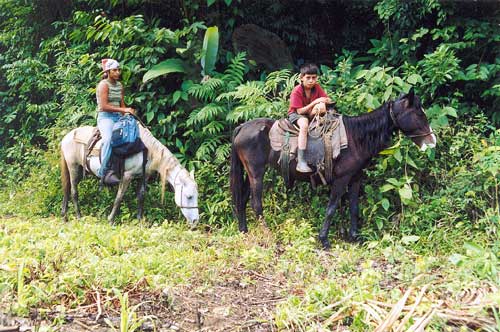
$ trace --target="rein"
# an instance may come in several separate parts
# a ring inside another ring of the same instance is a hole
[[[180,205],[178,206],[179,208],[190,209],[198,209],[198,206],[184,206],[182,201],[183,199],[183,185],[179,185],[181,186],[181,198]],[[181,172],[183,170],[179,170],[175,176],[173,181],[174,187],[174,189],[176,185],[176,181],[178,176]]]
[[[414,138],[423,137],[433,134],[432,128],[429,132],[421,134],[416,134],[410,135],[405,133],[401,128],[393,111],[393,104],[392,100],[389,104],[389,113],[392,120],[396,128],[397,129],[402,131],[405,135],[406,136],[410,138]]]

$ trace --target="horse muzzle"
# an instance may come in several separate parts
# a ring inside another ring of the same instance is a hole
[[[437,144],[437,139],[433,132],[427,136],[423,137],[421,144],[419,144],[420,148],[421,151],[423,152],[427,150],[429,148],[435,148]]]

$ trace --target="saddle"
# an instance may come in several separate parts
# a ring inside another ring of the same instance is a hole
[[[95,176],[90,167],[90,159],[93,157],[99,157],[99,161],[101,161],[100,153],[102,144],[100,131],[97,127],[93,127],[90,136],[84,131],[75,131],[74,141],[75,141],[84,145],[84,151],[82,165],[85,165],[84,170],[84,175],[87,171]],[[145,168],[147,161],[147,149],[138,137],[138,141],[126,148],[121,146],[115,147],[112,150],[112,154],[110,160],[110,168],[121,180],[124,170],[124,164],[127,157],[142,151],[143,153],[143,179],[145,174]]]
[[[309,126],[307,144],[305,154],[306,162],[316,170],[315,174],[319,176],[324,184],[331,183],[333,176],[333,169],[334,161],[339,155],[341,149],[347,148],[347,138],[345,128],[342,119],[342,115],[336,113],[331,109],[323,116],[318,116],[314,117]],[[289,177],[289,164],[291,160],[295,159],[297,155],[299,130],[297,126],[293,125],[286,117],[275,122],[270,130],[269,135],[271,147],[274,151],[280,151],[280,156],[279,161],[281,172],[287,186],[291,185]]]

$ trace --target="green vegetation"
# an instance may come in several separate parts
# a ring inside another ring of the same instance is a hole
[[[0,0],[0,257],[0,311],[28,317],[35,310],[56,325],[65,323],[64,314],[97,304],[96,293],[102,297],[102,315],[115,330],[136,331],[142,323],[165,321],[150,308],[160,301],[173,320],[187,298],[207,301],[208,313],[218,312],[221,325],[245,327],[247,322],[282,330],[336,330],[369,331],[390,322],[395,330],[407,330],[422,317],[428,331],[441,331],[467,325],[469,329],[499,329],[500,240],[498,235],[500,220],[500,80],[498,10],[493,2],[441,2],[436,0],[328,1],[296,1],[287,5],[273,1],[190,0],[157,2],[137,0],[109,1]],[[249,21],[275,33],[286,43],[296,64],[308,59],[321,64],[321,84],[335,101],[341,114],[356,115],[369,111],[415,86],[438,138],[438,148],[421,153],[402,135],[367,170],[360,204],[364,245],[352,245],[341,241],[349,215],[344,207],[335,218],[332,252],[321,251],[314,237],[324,215],[327,201],[326,188],[311,189],[304,183],[291,192],[287,191],[276,173],[267,174],[264,209],[270,232],[262,229],[250,214],[250,235],[238,234],[232,215],[228,184],[228,161],[232,129],[242,122],[259,117],[283,117],[290,91],[297,82],[297,74],[285,66],[274,71],[254,59],[251,52],[233,48],[232,32]],[[142,119],[187,168],[195,170],[200,192],[201,228],[188,230],[170,194],[161,206],[159,186],[151,182],[146,198],[146,221],[138,224],[133,218],[137,206],[132,191],[126,195],[118,226],[109,226],[104,220],[114,196],[114,190],[98,192],[95,180],[85,179],[79,188],[84,220],[64,223],[58,217],[62,195],[59,182],[58,143],[67,131],[77,126],[95,123],[95,87],[100,77],[100,58],[117,58],[122,65],[127,104],[137,108]],[[261,308],[250,313],[254,323],[245,321],[243,312],[210,294],[222,290],[228,299],[239,298],[240,307]],[[200,318],[193,317],[186,329],[199,329]],[[228,317],[235,316],[240,323],[231,325]],[[216,323],[205,318],[205,326]],[[139,291],[151,297],[140,298]],[[200,308],[200,315],[210,316]]]
[[[335,241],[330,253],[319,249],[314,238],[316,232],[307,220],[286,219],[284,215],[276,219],[278,225],[270,231],[255,226],[248,235],[239,234],[234,227],[208,234],[201,231],[191,231],[177,222],[168,222],[155,226],[132,223],[116,226],[88,217],[81,222],[73,221],[66,223],[56,218],[32,219],[14,218],[2,220],[1,255],[6,257],[0,271],[0,289],[11,310],[22,313],[35,306],[42,318],[55,314],[50,308],[56,305],[61,314],[79,306],[97,306],[93,294],[100,292],[102,311],[113,309],[116,298],[121,318],[121,331],[130,331],[139,320],[137,314],[142,304],[129,305],[127,294],[138,287],[145,293],[190,286],[196,293],[209,294],[219,287],[234,288],[242,294],[247,288],[256,289],[255,301],[267,298],[258,282],[263,279],[275,286],[272,295],[280,299],[275,311],[268,314],[274,322],[279,329],[306,330],[319,326],[326,328],[348,326],[357,331],[372,331],[390,310],[384,305],[394,305],[409,288],[413,288],[406,305],[415,304],[415,317],[423,315],[436,305],[436,318],[428,327],[428,331],[441,331],[446,322],[437,312],[456,316],[451,320],[459,325],[464,317],[480,322],[480,318],[495,322],[487,312],[500,304],[498,296],[498,261],[493,251],[484,247],[487,242],[484,235],[468,239],[457,229],[436,230],[433,237],[406,236],[398,237],[387,234],[381,239],[362,246]],[[456,245],[450,252],[447,245],[438,245],[444,239]],[[207,303],[208,314],[212,313],[217,303]],[[158,313],[140,310],[142,315]],[[471,292],[471,297],[464,297],[463,292]],[[414,324],[413,316],[406,326]],[[373,310],[379,314],[371,317]]]

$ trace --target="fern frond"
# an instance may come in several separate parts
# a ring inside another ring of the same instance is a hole
[[[244,75],[248,69],[247,65],[245,64],[246,58],[246,52],[240,52],[233,58],[225,71],[222,79],[232,85],[236,86],[240,84],[244,81]]]
[[[298,75],[293,75],[292,71],[288,69],[283,69],[285,70],[276,71],[272,72],[266,77],[265,86],[266,93],[272,92],[275,96],[278,89],[284,87],[282,86],[287,86],[288,80],[292,77]]]
[[[219,115],[227,112],[225,106],[213,103],[211,103],[200,109],[195,110],[190,114],[188,119],[185,123],[189,126],[193,126],[192,125],[205,123],[216,120]]]
[[[211,133],[209,134],[214,135],[219,134],[225,130],[224,122],[220,121],[212,121],[207,125],[203,127],[202,131],[206,133]]]
[[[57,109],[61,107],[60,106],[57,102],[46,102],[48,103],[40,104],[29,104],[26,109],[28,113],[40,113],[38,114],[48,113]]]
[[[255,105],[240,105],[232,110],[231,112],[227,114],[226,119],[228,121],[235,123],[246,121],[257,117],[256,115],[255,117],[256,109]]]
[[[249,102],[255,104],[257,101],[257,99],[265,99],[264,87],[263,82],[259,81],[250,81],[245,83],[238,86],[236,90],[232,91],[219,95],[216,99],[216,101],[220,101],[224,99],[230,100],[233,99],[241,101],[243,103]]]
[[[299,79],[299,74],[294,74],[287,79],[283,82],[282,87],[278,94],[277,98],[278,98],[283,101],[288,101],[290,95],[293,89],[299,82],[298,77]]]
[[[221,142],[222,137],[209,137],[211,138],[206,138],[205,140],[200,146],[197,151],[195,155],[196,159],[205,160],[213,159],[213,153],[214,153]]]
[[[192,96],[200,100],[206,101],[211,100],[215,97],[217,93],[217,89],[224,85],[224,80],[217,78],[211,78],[206,81],[202,83],[193,85],[188,89],[188,93]]]
[[[224,143],[217,148],[216,153],[216,160],[220,162],[230,159],[229,158],[231,150],[231,144],[229,143]]]

